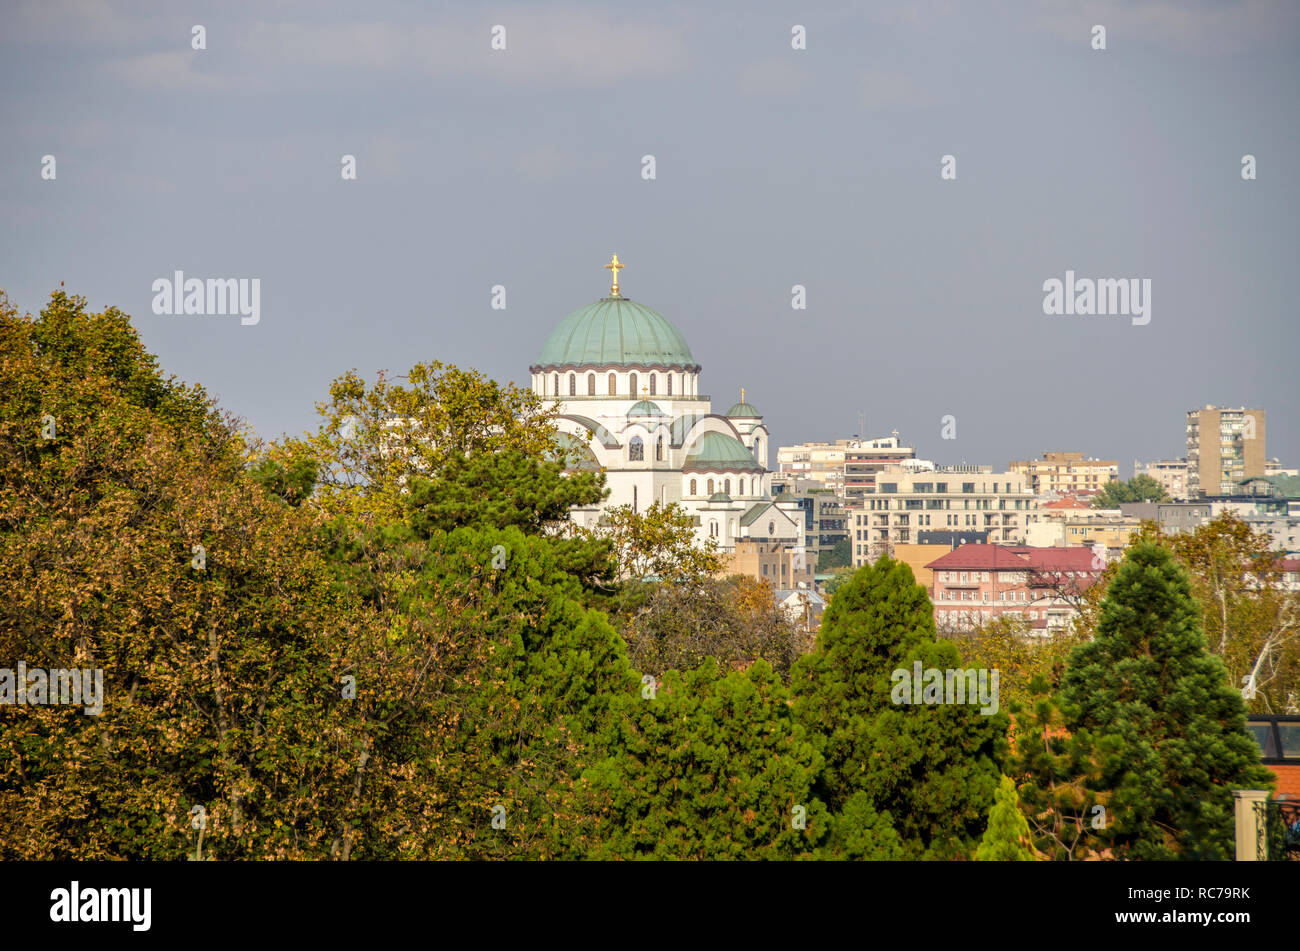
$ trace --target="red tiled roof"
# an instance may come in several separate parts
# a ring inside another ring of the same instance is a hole
[[[1045,503],[1039,506],[1042,509],[1063,509],[1067,508],[1076,509],[1084,509],[1091,508],[1091,504],[1072,497],[1065,497],[1058,500]]]
[[[959,569],[989,569],[1025,571],[1032,567],[1030,562],[1010,549],[1002,546],[983,544],[965,544],[927,564],[925,568],[946,570]]]
[[[1026,558],[1034,569],[1052,571],[1092,571],[1094,555],[1092,548],[1083,546],[1061,546],[1045,547],[1009,546],[1008,550]]]

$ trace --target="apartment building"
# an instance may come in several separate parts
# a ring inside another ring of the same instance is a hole
[[[934,574],[932,596],[936,625],[940,631],[966,630],[1005,616],[1023,619],[1036,634],[1049,635],[1067,626],[1076,615],[1082,595],[1097,579],[1106,566],[1091,549],[1076,547],[1056,547],[1044,548],[1024,546],[965,545],[933,561],[927,566]]]
[[[1212,518],[1211,505],[1204,501],[1199,502],[1146,502],[1120,503],[1119,509],[1126,517],[1155,522],[1164,534],[1174,534],[1193,531]]]
[[[994,473],[991,466],[945,466],[921,471],[898,465],[886,467],[876,477],[876,482],[851,511],[853,566],[872,563],[880,554],[892,552],[894,544],[913,544],[920,530],[984,531],[992,544],[1023,544],[1026,528],[1037,519],[1037,501],[1023,474],[1010,472]]]
[[[1187,485],[1188,497],[1194,499],[1206,496],[1231,495],[1243,479],[1265,476],[1266,413],[1263,409],[1225,408],[1208,405],[1204,409],[1188,411],[1186,429],[1187,458],[1188,462]]]
[[[1035,495],[1041,495],[1049,493],[1064,494],[1095,494],[1108,482],[1118,480],[1118,463],[1114,460],[1101,460],[1091,457],[1085,458],[1082,452],[1044,451],[1040,460],[1012,461],[1008,466],[1009,471],[1025,474]]]
[[[874,484],[875,473],[885,465],[897,464],[915,458],[915,448],[903,446],[896,431],[889,437],[840,439],[833,443],[812,442],[778,448],[778,472],[774,478],[793,477],[812,480],[848,500],[860,498],[866,488]]]
[[[1184,458],[1177,460],[1160,460],[1146,463],[1141,469],[1141,474],[1145,474],[1159,482],[1171,499],[1178,500],[1187,499],[1188,460]]]
[[[793,502],[804,522],[804,533],[807,553],[815,566],[823,551],[833,549],[838,542],[849,537],[848,513],[841,497],[815,480],[773,474],[771,483],[776,502],[784,503]]]
[[[774,590],[793,589],[812,591],[814,587],[814,564],[800,546],[771,539],[741,539],[736,542],[734,551],[721,554],[724,567],[721,575],[742,574],[758,580],[766,581]]]

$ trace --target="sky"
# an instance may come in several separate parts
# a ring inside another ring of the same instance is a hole
[[[167,372],[202,385],[267,439],[315,428],[329,382],[352,368],[367,378],[436,359],[523,384],[550,331],[565,315],[609,293],[607,261],[619,254],[621,293],[662,313],[686,335],[717,413],[745,394],[765,416],[774,445],[892,432],[935,462],[1004,465],[1056,449],[1120,462],[1184,456],[1186,411],[1210,404],[1266,409],[1266,455],[1300,466],[1300,331],[1293,282],[1299,257],[1300,3],[1241,0],[740,3],[108,2],[104,0],[6,0],[0,14],[0,285],[20,311],[38,312],[61,282],[95,309],[120,307]],[[179,270],[188,277],[260,280],[260,318],[154,314],[154,282]],[[1045,281],[1088,278],[1150,281],[1149,317],[1045,314]],[[355,156],[356,179],[343,178],[343,155]],[[794,285],[805,287],[806,308],[792,308]],[[491,307],[495,285],[505,287],[505,309]]]

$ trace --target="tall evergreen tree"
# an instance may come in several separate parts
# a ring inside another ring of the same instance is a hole
[[[833,813],[840,816],[857,793],[864,793],[875,811],[893,816],[908,858],[969,856],[984,829],[1005,754],[1007,719],[1002,711],[986,716],[974,704],[895,704],[891,697],[895,670],[913,671],[915,662],[944,671],[961,667],[958,652],[950,642],[936,640],[932,606],[924,588],[916,584],[909,567],[886,557],[859,571],[837,591],[823,619],[816,650],[796,664],[791,680],[796,716],[826,758],[818,791]]]
[[[1246,731],[1242,694],[1228,685],[1223,661],[1207,652],[1197,606],[1191,595],[1187,573],[1167,550],[1150,542],[1131,548],[1109,588],[1094,640],[1074,650],[1061,693],[1069,733],[1088,738],[1100,774],[1088,781],[1091,788],[1109,793],[1109,821],[1095,833],[1121,859],[1225,859],[1233,853],[1233,788],[1272,788],[1271,774],[1259,764],[1259,750]]]
[[[1033,861],[1034,856],[1029,846],[1029,829],[1027,821],[1021,811],[1014,781],[1005,775],[1000,781],[989,815],[988,825],[975,856],[977,861]]]

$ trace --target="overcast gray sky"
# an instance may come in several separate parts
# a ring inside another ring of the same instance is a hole
[[[697,3],[151,2],[5,2],[0,13],[0,283],[21,310],[37,311],[61,281],[95,307],[120,306],[167,371],[204,385],[266,437],[316,426],[314,405],[335,376],[440,359],[521,383],[555,323],[608,291],[608,255],[620,254],[622,291],[677,323],[704,369],[702,387],[723,413],[744,385],[780,444],[852,435],[864,411],[869,435],[896,429],[928,459],[996,464],[1064,448],[1131,462],[1184,454],[1185,411],[1207,403],[1267,409],[1267,454],[1299,465],[1297,265],[1300,5],[1293,2],[1097,2]],[[262,320],[152,314],[152,282],[179,269],[189,277],[260,278]],[[1151,279],[1151,318],[1045,316],[1043,281],[1078,277]],[[792,285],[807,286],[807,310],[791,309]],[[356,155],[357,180],[341,179],[342,155]],[[957,179],[940,179],[943,155],[955,155]],[[956,440],[941,440],[942,416],[956,417]],[[1257,180],[1242,180],[1244,154],[1256,156]],[[193,25],[206,27],[206,50],[191,49]],[[505,311],[490,308],[495,284],[507,290]],[[656,156],[656,179],[642,180],[644,154]],[[1093,50],[1093,25],[1106,27],[1106,51]],[[41,179],[44,155],[56,156],[56,179]],[[806,28],[806,50],[791,49],[794,25]],[[490,49],[496,24],[505,26],[506,50]]]

